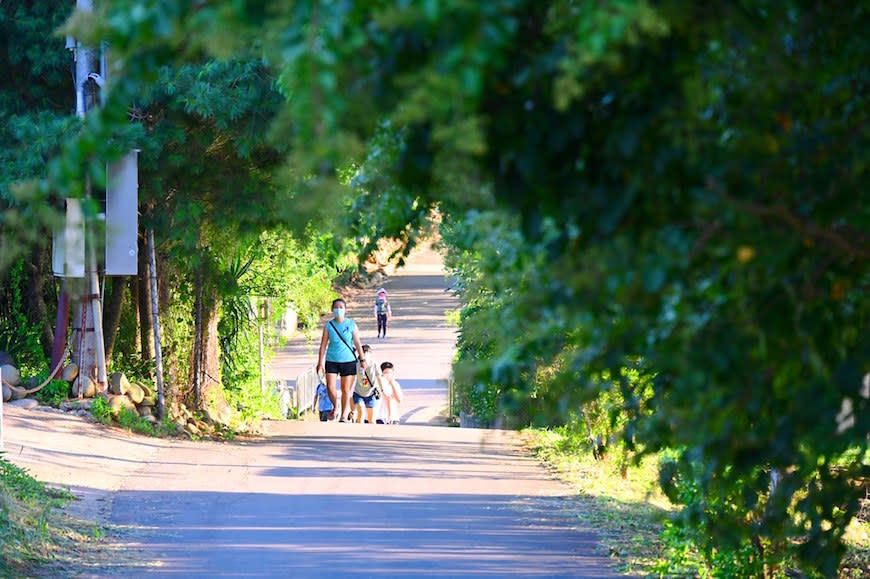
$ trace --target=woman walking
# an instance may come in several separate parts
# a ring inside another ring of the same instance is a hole
[[[325,373],[328,396],[336,409],[336,384],[340,376],[341,399],[341,422],[347,422],[352,409],[350,398],[357,370],[358,361],[365,369],[364,361],[356,324],[353,320],[345,317],[347,303],[339,297],[332,304],[333,319],[326,323],[322,334],[318,358],[317,371],[318,375]],[[330,418],[334,418],[334,410]]]

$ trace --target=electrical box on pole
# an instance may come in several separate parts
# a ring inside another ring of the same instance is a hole
[[[106,167],[105,213],[98,215],[104,219],[103,225],[84,218],[81,199],[66,199],[66,225],[54,235],[53,271],[56,275],[66,278],[61,294],[61,304],[67,295],[77,300],[77,312],[73,319],[73,342],[79,368],[78,382],[73,384],[73,392],[79,396],[91,390],[87,381],[93,381],[97,393],[107,389],[105,346],[103,342],[101,275],[137,275],[138,226],[138,158],[135,150]],[[92,47],[72,38],[67,38],[66,47],[73,50],[76,115],[83,119],[89,111],[106,102],[106,46]],[[60,355],[57,347],[65,335],[67,326],[66,310],[59,305],[52,364]],[[97,201],[103,192],[92,188],[90,178],[86,176],[83,189],[83,198]],[[77,11],[87,13],[94,12],[94,0],[76,0]],[[84,283],[68,284],[69,278],[80,278]]]
[[[65,224],[63,228],[55,232],[53,240],[53,272],[57,277],[85,278],[85,222],[80,199],[66,199]]]
[[[116,162],[107,166],[106,216],[105,276],[137,275],[138,231],[138,151],[132,151]]]

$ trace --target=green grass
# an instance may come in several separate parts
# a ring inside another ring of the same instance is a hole
[[[598,531],[603,549],[617,564],[620,571],[627,574],[644,576],[652,574],[661,557],[663,522],[673,507],[658,490],[655,460],[649,459],[639,466],[626,468],[613,451],[602,460],[596,461],[585,441],[566,431],[542,430],[524,430],[524,438],[528,447],[562,479],[576,490],[584,524]]]
[[[0,576],[29,576],[32,569],[48,560],[68,536],[67,530],[59,521],[59,508],[67,504],[73,497],[68,491],[51,488],[30,476],[25,470],[7,461],[0,454]]]
[[[649,457],[640,465],[626,467],[616,451],[606,454],[604,460],[596,461],[586,440],[575,432],[561,428],[553,430],[530,429],[523,432],[525,443],[558,477],[575,489],[578,495],[578,517],[583,516],[583,523],[598,531],[603,548],[616,562],[619,570],[629,575],[661,577],[710,577],[715,575],[692,545],[672,543],[668,546],[663,537],[669,513],[676,509],[658,489],[657,457]],[[865,512],[849,526],[845,539],[847,551],[838,576],[845,579],[870,577],[870,524],[864,520],[870,516],[870,498]]]

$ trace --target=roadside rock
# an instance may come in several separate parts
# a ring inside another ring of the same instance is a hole
[[[0,367],[0,372],[2,372],[2,380],[12,386],[19,386],[21,383],[21,378],[19,370],[15,367],[9,364],[5,364]]]
[[[12,406],[28,410],[35,408],[39,406],[39,402],[33,398],[23,398],[10,401],[8,406]]]
[[[150,406],[142,405],[140,405],[137,407],[140,417],[147,417],[152,415],[152,410]]]
[[[130,383],[124,374],[119,372],[115,372],[111,374],[110,379],[109,390],[111,394],[120,395],[127,394],[130,387]]]
[[[63,402],[60,405],[59,409],[65,412],[70,412],[82,410],[89,412],[93,399],[84,399],[82,400],[74,400]]]
[[[136,407],[127,395],[110,395],[109,400],[109,405],[113,413],[116,414],[120,412],[121,408],[126,408],[135,412],[137,411]]]
[[[137,383],[127,383],[126,393],[135,404],[138,404],[142,402],[144,398],[144,394],[142,390]]]
[[[79,375],[73,384],[72,391],[72,396],[77,397],[81,394],[84,398],[92,398],[96,395],[97,389],[97,385],[90,377]],[[82,389],[82,382],[85,381],[83,392]]]
[[[64,367],[61,373],[61,379],[69,382],[73,382],[77,377],[79,373],[78,366],[74,363],[71,362]]]
[[[211,415],[207,409],[202,409],[200,413],[201,415],[202,421],[207,424],[211,424],[215,421],[214,420]]]
[[[4,402],[9,401],[12,399],[12,391],[6,384],[2,384],[2,394],[3,400]]]
[[[133,383],[138,386],[143,392],[145,398],[153,398],[154,394],[153,390],[147,385],[141,382]]]
[[[5,365],[9,365],[14,366],[14,361],[9,353],[4,351],[0,351],[0,366]]]

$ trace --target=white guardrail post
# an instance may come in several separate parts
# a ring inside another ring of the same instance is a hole
[[[303,412],[313,408],[314,399],[317,385],[317,378],[316,367],[313,365],[297,376],[295,387],[295,395],[297,419],[301,418]]]

